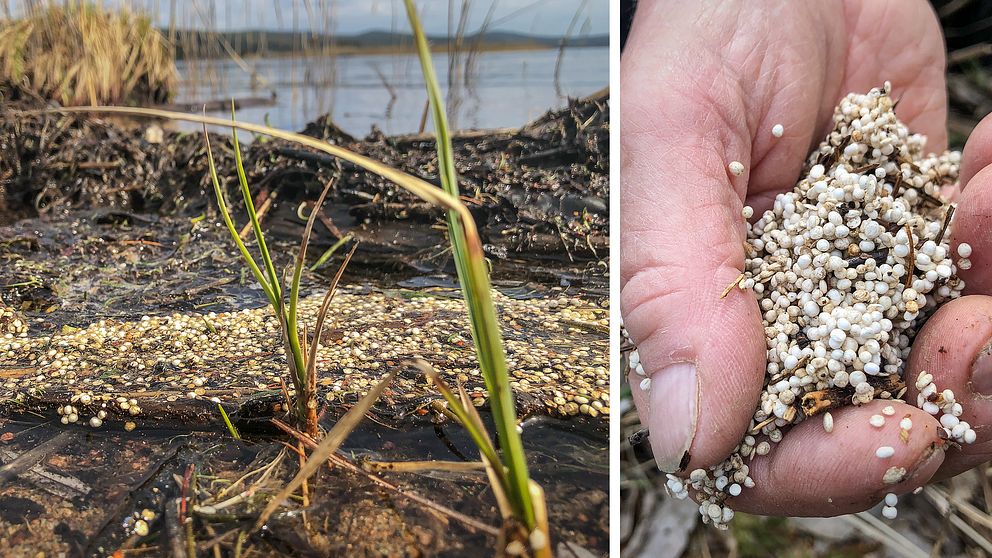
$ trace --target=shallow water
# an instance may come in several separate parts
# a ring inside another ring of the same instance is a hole
[[[143,547],[163,556],[171,538],[185,540],[185,534],[171,532],[177,499],[188,496],[188,510],[216,495],[232,480],[271,463],[282,446],[267,435],[248,435],[245,442],[234,442],[226,432],[139,426],[135,431],[56,426],[49,422],[14,422],[0,419],[0,461],[16,466],[18,475],[0,475],[0,538],[15,555],[32,555],[40,551],[77,556],[108,555],[116,549]],[[408,548],[436,555],[472,555],[474,548],[491,548],[495,541],[453,520],[442,522],[395,492],[377,487],[361,474],[326,471],[310,480],[312,503],[308,509],[310,524],[325,524],[308,535],[301,534],[298,505],[274,516],[260,534],[248,542],[263,555],[314,555],[322,550],[349,550],[363,554],[393,553]],[[553,543],[568,541],[598,553],[606,552],[608,537],[608,443],[602,426],[583,421],[542,418],[526,422],[523,437],[532,476],[546,490]],[[472,443],[462,428],[449,424],[396,429],[365,421],[347,440],[341,451],[354,462],[432,460],[463,461],[477,459]],[[381,473],[380,478],[490,525],[498,525],[495,500],[483,472],[422,471],[411,473]],[[192,536],[199,543],[234,529],[249,527],[264,499],[249,504],[226,507],[218,517],[197,516]],[[263,493],[277,490],[297,470],[290,457],[281,462]],[[144,514],[151,534],[135,537],[136,520]],[[190,478],[195,489],[184,488],[182,478]],[[492,428],[488,412],[482,415]],[[47,535],[37,540],[30,533]]]
[[[175,103],[192,103],[246,97],[269,97],[273,90],[276,94],[275,106],[243,108],[238,113],[240,120],[261,123],[266,121],[276,128],[297,131],[322,114],[331,113],[333,120],[348,133],[363,137],[375,124],[388,135],[418,132],[426,98],[419,62],[415,55],[345,55],[334,57],[305,57],[261,58],[247,60],[261,79],[255,80],[231,60],[195,60],[178,62],[182,84]],[[609,81],[609,49],[605,47],[577,47],[566,49],[561,62],[559,92],[556,88],[554,74],[558,50],[479,52],[466,81],[464,72],[465,56],[461,57],[461,70],[454,73],[456,84],[446,102],[451,126],[455,129],[520,127],[548,111],[566,105],[566,97],[583,97],[606,87]],[[434,56],[434,64],[443,90],[448,93],[448,56],[441,53]],[[198,129],[196,124],[183,123],[179,126],[194,132]],[[229,118],[228,110],[208,114]],[[396,94],[394,102],[385,81]]]

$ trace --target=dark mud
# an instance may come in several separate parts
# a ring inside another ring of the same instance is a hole
[[[505,273],[522,273],[546,280],[595,280],[605,293],[605,267],[602,262],[608,254],[608,96],[573,101],[568,108],[553,112],[518,130],[464,133],[455,137],[455,156],[463,199],[473,212],[489,257],[506,263],[500,267]],[[156,124],[79,116],[24,114],[12,109],[39,108],[38,105],[11,105],[0,113],[0,221],[61,214],[96,208],[191,217],[214,211],[202,135],[162,131]],[[387,181],[323,154],[285,141],[259,138],[244,147],[247,176],[259,206],[272,199],[266,226],[271,234],[294,240],[300,237],[304,223],[296,217],[302,205],[313,200],[329,179],[335,181],[319,228],[315,229],[314,246],[320,250],[348,233],[364,244],[354,263],[392,271],[450,271],[450,258],[444,258],[443,213]],[[388,137],[375,130],[367,137],[357,141],[323,118],[307,126],[303,133],[343,146],[439,185],[434,139],[427,136]],[[212,134],[215,156],[230,189],[236,184],[230,136]]]
[[[4,556],[111,556],[171,556],[173,547],[198,546],[198,555],[211,556],[214,541],[223,555],[232,555],[238,529],[247,529],[267,500],[295,473],[297,457],[276,440],[256,437],[251,443],[236,442],[223,432],[138,429],[134,433],[41,425],[0,420],[0,459],[22,471],[13,480],[0,475],[0,535],[5,544]],[[351,471],[326,469],[311,480],[306,530],[296,505],[276,515],[263,530],[243,543],[256,556],[455,556],[478,555],[479,548],[494,548],[495,538],[428,509]],[[608,444],[605,436],[591,435],[578,424],[542,419],[525,425],[524,438],[533,477],[543,485],[549,499],[553,541],[568,541],[603,555],[608,549]],[[341,452],[357,463],[409,460],[463,460],[474,454],[470,440],[458,426],[440,425],[435,429],[390,429],[368,422],[352,435]],[[498,526],[499,518],[484,472],[424,471],[412,473],[379,473],[380,478],[466,514],[486,525]],[[177,502],[187,497],[185,516],[191,522],[192,538],[178,520]],[[270,467],[263,483],[255,484],[263,472],[232,488],[232,483],[247,473]],[[247,490],[254,491],[231,504],[219,505]]]
[[[236,355],[181,367],[158,362],[142,375],[117,366],[119,355],[64,347],[62,341],[92,330],[93,322],[140,324],[141,315],[174,323],[178,316],[215,314],[216,333],[224,334],[223,315],[270,317],[263,295],[241,271],[225,230],[204,220],[100,210],[43,219],[28,219],[0,229],[0,297],[26,321],[30,333],[13,343],[49,338],[75,364],[58,372],[19,348],[0,357],[0,460],[0,538],[15,555],[107,556],[118,550],[128,555],[172,556],[191,539],[205,556],[214,552],[205,542],[231,533],[216,544],[222,555],[233,556],[237,530],[249,526],[263,505],[297,470],[294,454],[288,455],[251,497],[216,514],[190,513],[192,533],[180,527],[176,505],[186,483],[187,508],[214,501],[227,482],[270,463],[284,447],[269,418],[285,418],[278,381],[286,368],[274,332],[255,329],[246,337],[266,349],[247,358]],[[521,359],[513,374],[519,413],[525,417],[524,436],[534,476],[547,492],[555,543],[566,542],[603,554],[608,540],[607,387],[606,367],[606,300],[574,287],[498,280],[499,302],[511,359]],[[261,556],[468,556],[493,547],[496,538],[434,513],[352,471],[326,470],[312,482],[306,525],[296,504],[243,544]],[[373,337],[365,326],[400,308],[430,340],[444,343],[439,351],[420,346],[408,355],[423,354],[452,381],[464,381],[484,412],[486,397],[474,367],[463,311],[449,306],[461,298],[450,275],[403,275],[374,281],[359,271],[348,274],[319,369],[321,411],[327,428],[383,371],[400,366],[398,356],[345,365],[338,343],[360,330],[362,343]],[[431,409],[438,396],[414,370],[405,371],[341,452],[353,462],[431,460],[472,461],[476,456],[464,432]],[[490,525],[499,525],[494,499],[483,474],[425,471],[417,473],[376,473],[383,479]],[[600,369],[599,376],[569,376],[547,387],[564,395],[559,406],[537,377],[552,358],[563,358],[564,370]],[[222,401],[248,443],[232,441],[212,400]],[[55,410],[72,402],[79,410],[79,424],[64,426]],[[320,270],[304,274],[304,292],[319,290],[327,281]],[[281,268],[289,265],[292,243],[278,241],[272,247]],[[166,340],[125,355],[125,360],[154,357]],[[126,394],[142,408],[135,416],[117,407],[118,394]],[[382,349],[396,351],[415,334],[401,323],[396,341]],[[599,407],[580,412],[575,398],[595,393]],[[109,412],[100,428],[84,426],[99,408]],[[92,405],[75,401],[81,393],[94,396]],[[538,357],[536,368],[522,361],[530,353]],[[138,519],[145,521],[149,534],[141,537]],[[215,352],[230,350],[218,339]],[[596,360],[574,357],[591,351]]]

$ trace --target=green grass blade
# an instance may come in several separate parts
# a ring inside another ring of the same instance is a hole
[[[449,211],[448,222],[456,267],[469,313],[474,342],[481,371],[490,395],[493,415],[503,448],[504,462],[508,470],[510,484],[508,494],[520,520],[531,530],[537,525],[531,495],[529,475],[521,438],[517,430],[515,406],[509,383],[505,354],[495,309],[491,296],[491,285],[482,252],[475,252],[464,244],[466,219]],[[459,195],[456,169],[454,165],[452,144],[442,97],[434,69],[429,47],[412,0],[405,0],[406,9],[414,36],[426,85],[436,132],[441,183],[446,193],[455,197]]]
[[[449,409],[462,424],[480,450],[481,454],[495,465],[501,467],[501,462],[483,425],[481,429],[477,421],[470,415],[464,406],[472,404],[460,399],[443,380],[435,369],[427,362],[418,358],[410,362],[423,372],[435,385],[441,394],[449,404]]]
[[[276,271],[264,238],[247,181],[236,127],[232,127],[233,143],[237,172],[243,198],[264,265],[276,297],[282,297],[281,289]],[[236,121],[234,103],[232,98],[232,121]]]
[[[334,243],[331,247],[326,250],[310,268],[311,271],[315,271],[327,262],[339,248],[354,238],[351,234],[347,234]]]
[[[238,441],[242,439],[238,431],[231,421],[222,404],[219,403],[217,404],[223,420],[227,428],[234,439]]]
[[[205,124],[203,128],[207,152],[209,169],[216,199],[223,219],[241,254],[275,310],[278,308],[278,300],[274,293],[273,288],[268,282],[251,254],[240,238],[238,231],[231,218],[219,180],[216,169],[208,133]]]
[[[446,411],[467,430],[480,452],[494,494],[497,500],[501,514],[505,520],[513,517],[515,512],[508,496],[509,483],[505,466],[499,459],[484,423],[468,396],[463,385],[459,384],[457,396],[428,362],[418,358],[413,360],[412,364],[421,370],[433,382],[448,404]],[[531,481],[532,486],[537,484]]]
[[[328,181],[321,193],[309,217],[301,242],[295,263],[293,275],[290,288],[289,305],[287,320],[289,330],[292,334],[290,342],[294,336],[298,347],[299,343],[297,334],[298,318],[297,308],[300,284],[306,253],[316,218],[322,207],[324,200],[334,184],[334,179]],[[301,385],[307,386],[305,359],[301,351],[298,372]]]
[[[264,238],[248,185],[237,134],[237,128],[232,125],[233,138],[236,166],[241,191],[244,202],[269,280],[272,293],[270,302],[273,298],[281,304],[273,303],[273,307],[276,312],[285,313],[282,304],[282,287],[266,244]],[[302,394],[300,388],[307,384],[300,382],[300,376],[305,368],[303,353],[297,335],[286,335],[285,340],[290,354],[286,356],[293,360],[294,384],[298,394]],[[236,123],[234,109],[232,101],[232,123]],[[287,330],[295,332],[296,321],[292,319],[293,329]],[[243,245],[238,234],[234,234],[238,243]],[[290,323],[288,319],[284,317],[281,322]]]

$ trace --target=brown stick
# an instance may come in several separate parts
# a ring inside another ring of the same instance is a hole
[[[0,466],[0,486],[4,485],[22,473],[29,470],[36,465],[48,457],[51,453],[60,449],[73,440],[74,436],[72,431],[66,430],[29,450],[21,454],[11,462],[4,465]]]
[[[935,240],[935,243],[939,245],[943,238],[955,212],[957,206],[949,205],[945,215],[944,221],[938,235]]]
[[[273,201],[276,196],[276,192],[271,192],[273,193],[264,196],[264,201],[262,201],[257,214],[258,221],[261,223],[272,205]],[[248,222],[239,233],[239,237],[243,240],[245,240],[252,229],[252,223]],[[259,198],[263,198],[264,191],[259,193]]]
[[[843,388],[832,388],[806,393],[801,400],[800,407],[805,417],[809,418],[831,409],[849,405],[855,392],[851,386]],[[895,392],[906,384],[897,376],[893,375],[884,378],[880,385],[875,386],[875,394],[877,395],[884,391]]]

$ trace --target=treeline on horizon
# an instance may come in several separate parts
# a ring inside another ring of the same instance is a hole
[[[181,30],[162,29],[163,36],[175,38],[176,59],[221,57],[228,56],[231,49],[241,57],[269,54],[310,52],[327,50],[344,51],[368,50],[373,51],[414,51],[412,36],[408,34],[383,31],[370,31],[353,35],[330,35],[301,32],[261,30],[229,31]],[[563,38],[502,31],[489,31],[484,33],[461,36],[461,46],[462,50],[523,49],[559,48]],[[568,47],[609,46],[609,34],[601,34],[567,38],[564,43]],[[428,36],[428,40],[436,47],[444,47],[456,39],[443,35]]]

